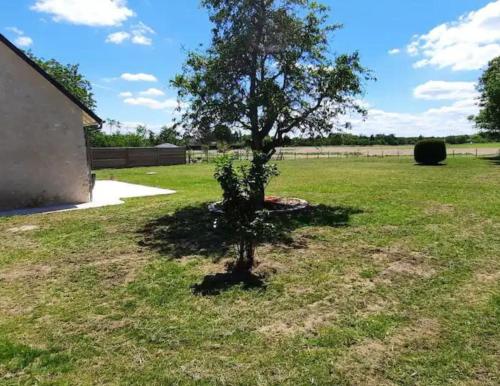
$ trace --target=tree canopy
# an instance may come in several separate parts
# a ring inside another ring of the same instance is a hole
[[[213,25],[211,44],[207,50],[190,52],[182,74],[176,76],[172,83],[178,89],[179,99],[185,101],[188,107],[179,124],[200,134],[212,131],[220,125],[250,133],[252,151],[264,154],[264,161],[268,161],[274,153],[276,148],[284,143],[286,136],[295,132],[312,135],[325,134],[335,130],[338,119],[350,110],[363,114],[364,110],[357,102],[357,98],[362,92],[362,82],[371,78],[370,73],[361,66],[358,53],[344,54],[335,57],[329,53],[330,34],[341,27],[337,25],[327,25],[328,8],[310,0],[205,0],[201,3],[207,8]]]
[[[480,106],[481,110],[477,116],[473,118],[477,127],[498,137],[500,137],[500,56],[491,61],[479,81],[478,91],[480,92]]]
[[[92,110],[96,108],[96,102],[92,90],[91,84],[80,71],[78,64],[62,64],[54,59],[47,60],[36,57],[31,51],[26,54],[46,72],[56,80],[70,92],[74,96],[78,99],[87,107]]]

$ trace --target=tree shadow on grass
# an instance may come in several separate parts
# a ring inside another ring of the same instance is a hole
[[[228,234],[220,227],[215,226],[220,215],[212,213],[208,210],[208,203],[203,203],[182,208],[173,213],[154,220],[148,223],[140,232],[143,236],[140,246],[154,250],[171,259],[178,259],[188,256],[201,256],[209,258],[216,262],[226,256],[233,248]],[[300,247],[292,237],[292,232],[297,229],[310,226],[318,226],[341,227],[348,226],[351,215],[362,213],[359,209],[350,207],[317,205],[304,210],[285,214],[273,214],[270,221],[274,224],[275,232],[261,242],[276,245],[283,245],[294,248]],[[265,288],[264,278],[253,274],[241,275],[235,275],[228,266],[227,272],[206,276],[201,283],[192,287],[194,294],[213,295],[237,286],[247,289]]]
[[[198,284],[194,284],[191,288],[194,294],[205,296],[212,296],[217,295],[236,286],[240,286],[243,290],[265,290],[266,288],[265,278],[251,273],[236,273],[230,270],[226,272],[208,275],[203,278],[202,282]]]

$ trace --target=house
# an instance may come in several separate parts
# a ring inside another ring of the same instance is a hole
[[[102,120],[9,41],[0,34],[0,210],[5,210],[29,207],[64,204],[83,203],[91,200],[92,180],[84,126],[98,126],[102,124]]]

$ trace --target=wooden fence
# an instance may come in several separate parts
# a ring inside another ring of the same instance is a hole
[[[115,168],[145,167],[148,166],[162,166],[186,164],[186,150],[183,146],[178,148],[91,148],[90,153],[92,169]]]

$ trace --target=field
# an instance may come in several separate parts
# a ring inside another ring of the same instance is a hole
[[[293,160],[298,159],[348,157],[356,156],[361,157],[375,157],[394,156],[398,157],[413,156],[414,146],[409,144],[408,146],[332,146],[316,147],[312,146],[279,148],[274,158],[277,160]],[[500,143],[483,143],[480,144],[447,145],[448,154],[450,158],[461,156],[468,156],[491,157],[500,155]],[[191,151],[188,157],[192,162],[206,161],[207,157],[207,153],[203,151]],[[250,155],[244,150],[239,150],[234,153],[239,154],[239,158],[245,159]],[[214,160],[217,156],[217,150],[211,150],[208,155],[209,160]]]
[[[311,384],[496,385],[500,376],[500,165],[498,161],[464,157],[450,158],[446,167],[416,167],[409,158],[350,158],[279,162],[282,174],[270,185],[269,193],[306,199],[317,206],[310,212],[292,217],[279,224],[284,234],[275,245],[260,245],[255,279],[238,285],[224,280],[224,265],[233,252],[213,230],[205,205],[221,196],[212,176],[214,165],[206,164],[156,168],[99,171],[98,177],[178,190],[177,195],[129,200],[122,206],[77,212],[0,219],[0,384],[153,384],[302,385]]]
[[[278,152],[292,154],[297,153],[302,155],[308,153],[353,154],[376,156],[395,156],[399,155],[404,156],[409,156],[413,155],[414,145],[406,146],[337,146],[315,147],[289,147],[280,149]],[[484,144],[474,144],[452,145],[447,145],[448,154],[451,156],[456,155],[476,155],[476,149],[479,156],[490,156],[497,155],[500,151],[500,143],[488,143]]]

